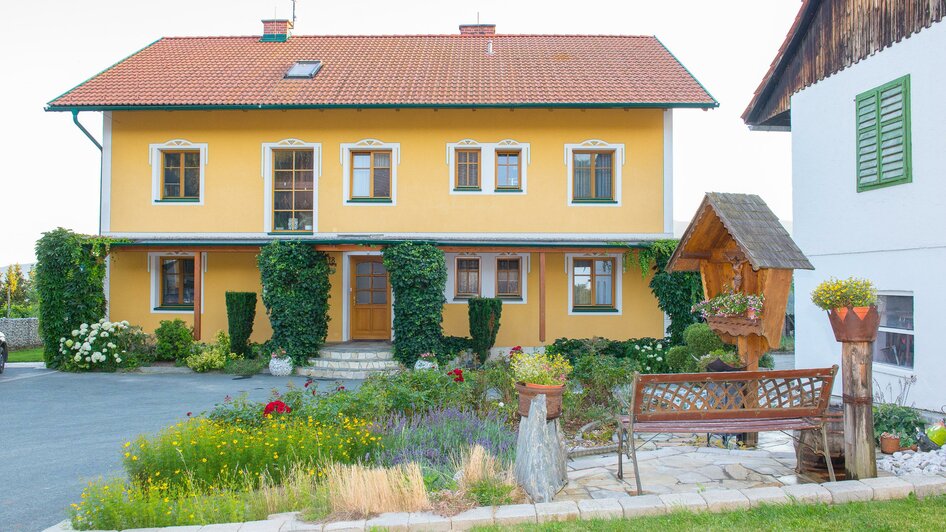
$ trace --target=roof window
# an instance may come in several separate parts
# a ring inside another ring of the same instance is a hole
[[[298,61],[294,63],[286,73],[284,77],[287,78],[312,78],[321,69],[321,61],[316,60],[314,61]]]

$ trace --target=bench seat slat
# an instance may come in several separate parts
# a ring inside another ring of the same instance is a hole
[[[822,421],[818,418],[779,418],[751,419],[740,418],[734,419],[697,420],[691,421],[682,420],[639,422],[634,422],[634,431],[640,433],[725,433],[748,432],[760,432],[782,430],[806,430],[820,428]],[[623,424],[627,425],[629,421],[626,416],[621,419]]]

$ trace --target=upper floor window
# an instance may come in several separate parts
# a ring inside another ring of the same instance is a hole
[[[856,97],[857,157],[857,188],[858,192],[912,181],[911,156],[910,98],[910,76],[907,75],[876,88],[860,94]]]
[[[480,259],[477,257],[458,257],[456,260],[456,282],[455,293],[457,297],[476,297],[480,295]]]
[[[878,294],[877,307],[880,317],[880,326],[876,340],[873,344],[873,362],[891,365],[905,369],[912,369],[914,365],[914,303],[912,295],[889,294]]]
[[[352,181],[351,186],[351,199],[391,199],[391,193],[392,152],[388,150],[372,150],[368,151],[352,151],[351,156]]]
[[[170,308],[193,308],[194,302],[194,258],[174,257],[161,257],[159,261],[160,271],[160,306]]]
[[[592,310],[611,309],[615,308],[615,261],[614,257],[602,258],[576,258],[572,262],[572,302],[575,310],[588,309]]]
[[[501,151],[497,150],[496,155],[496,185],[497,189],[517,191],[521,189],[521,183],[520,179],[521,169],[521,151],[503,150]]]
[[[312,149],[273,149],[272,153],[273,181],[273,231],[312,231],[314,223],[313,209],[314,197],[314,153]]]
[[[613,185],[614,176],[613,171],[614,151],[574,151],[573,156],[573,201],[592,200],[614,200]]]
[[[518,298],[522,296],[521,283],[521,279],[522,261],[521,257],[498,257],[496,265],[496,296],[500,298]]]
[[[481,187],[481,149],[457,149],[455,153],[456,167],[456,187],[459,189],[466,189],[479,190]]]
[[[160,144],[150,144],[149,161],[152,167],[152,204],[181,204],[202,205],[205,193],[204,186],[204,174],[207,163],[207,144],[199,144],[179,139]]]

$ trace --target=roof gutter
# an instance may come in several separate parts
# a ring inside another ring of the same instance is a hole
[[[104,105],[70,106],[47,105],[44,111],[51,112],[108,111],[142,111],[209,110],[280,110],[303,109],[369,109],[428,108],[436,109],[521,108],[675,108],[698,108],[707,109],[719,107],[719,103],[715,100],[711,102],[586,102],[564,103],[456,103],[395,103],[373,104],[358,103],[346,104],[238,104],[234,105],[218,104],[150,105]]]
[[[79,109],[72,109],[73,122],[85,135],[99,150],[101,152],[103,151],[103,147],[91,134],[79,121],[78,118]]]

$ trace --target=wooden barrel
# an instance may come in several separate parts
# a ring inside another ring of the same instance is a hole
[[[801,431],[800,437],[795,443],[798,473],[820,481],[829,479],[828,471],[822,451],[821,431],[815,430]],[[843,406],[830,406],[826,413],[827,423],[827,434],[829,451],[837,480],[845,480],[844,435]]]

